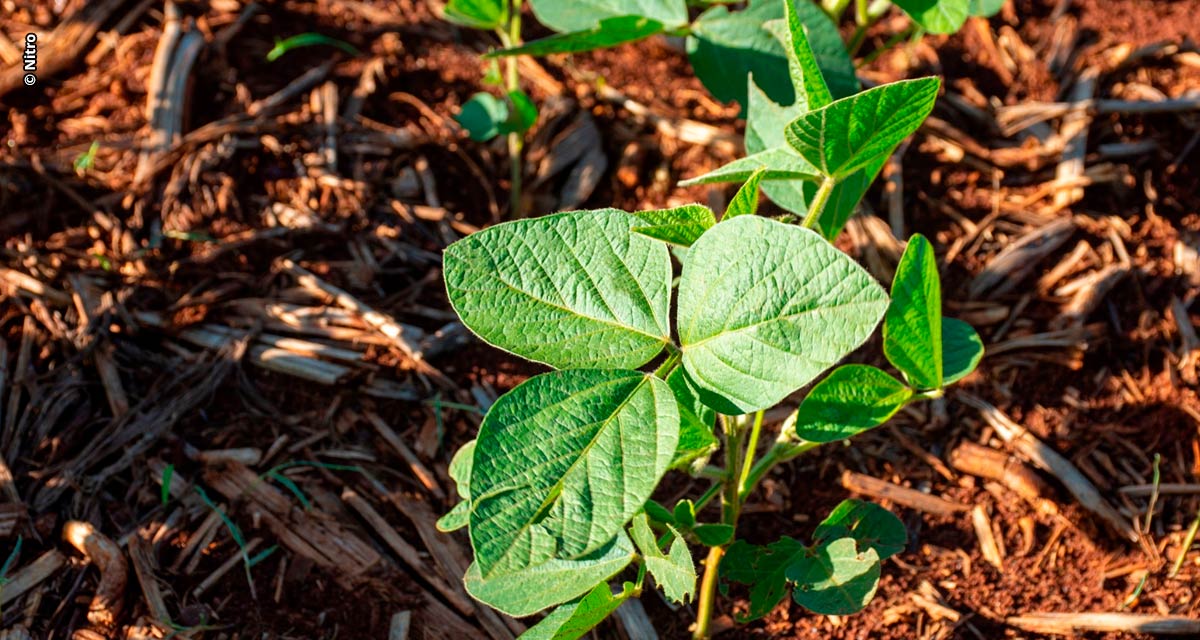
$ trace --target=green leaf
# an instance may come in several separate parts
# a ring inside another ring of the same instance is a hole
[[[276,39],[275,45],[266,55],[267,61],[275,61],[295,49],[321,45],[330,46],[341,50],[352,56],[358,56],[362,53],[347,42],[318,33],[309,32],[295,35],[282,40]]]
[[[523,133],[531,128],[536,122],[538,115],[538,109],[530,97],[522,89],[516,89],[506,93],[513,108],[509,117],[501,128],[501,133]]]
[[[942,385],[944,386],[957,382],[975,370],[984,355],[984,345],[978,334],[968,323],[954,318],[942,317],[941,321],[942,341],[943,375]]]
[[[670,545],[667,555],[662,552],[644,513],[634,518],[631,532],[634,541],[642,555],[647,568],[666,597],[676,603],[685,604],[695,592],[696,574],[693,560],[685,542],[674,529],[668,527]]]
[[[759,197],[759,185],[766,173],[764,169],[759,169],[753,173],[739,189],[727,207],[723,219],[729,219],[744,215],[753,215],[757,213]]]
[[[569,2],[558,0],[530,0],[530,4],[539,22],[553,30],[561,33],[587,30],[593,28],[603,20],[614,17],[634,16],[655,20],[671,28],[682,26],[688,22],[687,8],[684,0],[580,0]]]
[[[659,21],[635,15],[605,18],[595,26],[587,29],[560,34],[537,40],[516,47],[490,52],[485,58],[521,55],[542,56],[553,54],[583,52],[609,48],[647,38],[666,31],[665,25]]]
[[[691,500],[683,499],[678,502],[674,508],[673,513],[674,521],[682,527],[686,529],[690,529],[696,524],[695,505]]]
[[[654,500],[648,500],[644,506],[644,511],[652,521],[664,524],[674,524],[675,522],[673,513],[661,504]]]
[[[557,367],[635,368],[648,362],[669,342],[668,313],[671,283],[671,262],[665,245],[629,231],[636,219],[615,208],[565,213],[498,224],[454,243],[444,251],[444,272],[450,302],[466,326],[488,343],[522,357]]]
[[[520,636],[519,640],[573,640],[582,637],[599,624],[634,594],[634,584],[625,581],[621,593],[613,594],[610,585],[606,582],[598,585],[580,599],[560,606]]]
[[[488,412],[480,428],[471,475],[472,511],[470,521],[470,536],[482,577],[489,578],[539,564],[551,558],[575,558],[590,553],[611,539],[645,503],[672,460],[678,442],[679,416],[674,396],[665,381],[637,371],[574,369],[543,374],[527,380],[499,399]]]
[[[473,95],[464,105],[455,119],[467,132],[471,140],[479,142],[484,142],[493,138],[500,134],[502,127],[509,117],[509,111],[507,103],[486,92],[480,92]]]
[[[465,574],[464,583],[468,593],[481,602],[508,615],[516,617],[527,616],[552,606],[568,602],[592,590],[597,583],[604,582],[628,566],[634,556],[634,549],[627,535],[619,531],[614,538],[593,552],[575,560],[553,559],[521,571],[484,579],[478,563],[472,563]]]
[[[806,45],[820,72],[821,79],[828,89],[830,100],[840,99],[857,93],[860,87],[854,62],[848,52],[838,28],[821,7],[816,2],[792,0],[791,8],[796,20],[803,28]],[[790,26],[786,29],[789,39],[781,39],[786,51],[790,50],[789,58],[790,74],[797,91],[803,94],[805,111],[827,105],[829,101],[812,100],[813,90],[808,89],[811,65],[805,61],[802,52],[797,50],[795,28]],[[795,83],[798,78],[805,78],[801,83]]]
[[[784,17],[781,0],[752,0],[747,9],[732,12],[726,6],[714,6],[703,13],[692,24],[687,43],[688,56],[694,72],[713,96],[722,102],[736,101],[744,107],[747,103],[747,77],[752,74],[755,82],[777,102],[789,104],[796,99],[789,79],[783,48],[775,37],[763,27],[766,22]]]
[[[795,558],[786,571],[787,578],[796,583],[792,597],[797,603],[815,613],[825,615],[848,615],[862,610],[874,595],[880,575],[880,560],[875,550],[870,548],[862,552],[858,551],[856,541],[851,538],[841,538],[819,545],[813,552]]]
[[[826,83],[812,47],[809,41],[805,26],[801,20],[794,3],[789,0],[784,2],[785,14],[785,30],[777,35],[784,44],[789,64],[793,87],[802,87],[808,109],[820,108],[832,102],[833,97]],[[811,2],[805,5],[813,6]]]
[[[971,0],[895,0],[895,4],[907,13],[917,24],[930,33],[939,34],[951,34],[957,32],[962,26],[970,12]]]
[[[1003,7],[1006,0],[970,0],[969,5],[969,12],[971,16],[990,17],[998,13]]]
[[[768,408],[811,380],[863,343],[875,327],[887,306],[887,297],[876,281],[857,263],[810,230],[755,216],[742,216],[717,224],[692,246],[682,272],[678,298],[678,330],[683,352],[683,364],[689,378],[701,389],[701,400],[719,412],[735,415]]]
[[[931,112],[940,86],[940,81],[936,76],[886,84],[834,102],[822,108],[805,113],[789,124],[785,132],[789,144],[828,176],[843,178],[887,155],[893,147],[914,132]]]
[[[750,598],[748,615],[738,621],[743,622],[760,618],[768,614],[786,596],[787,584],[786,573],[794,561],[804,556],[808,549],[797,540],[785,536],[765,547],[753,545],[741,540],[734,542],[727,550],[720,567],[720,573],[723,578],[750,586]]]
[[[797,410],[795,425],[796,435],[805,440],[820,443],[832,442],[852,437],[886,422],[912,398],[913,393],[910,388],[882,370],[869,365],[851,364],[841,366],[812,388]]]
[[[471,473],[475,449],[477,441],[473,439],[461,446],[452,458],[448,468],[448,472],[451,478],[455,482],[458,495],[465,500],[470,500],[469,492]]]
[[[682,368],[676,368],[666,379],[677,400],[681,422],[679,443],[671,465],[671,469],[682,469],[688,467],[695,461],[706,458],[717,450],[719,443],[713,431],[715,424],[715,412],[701,401],[697,391],[688,380]]]
[[[874,550],[882,560],[901,552],[907,546],[907,531],[903,523],[891,512],[876,504],[855,499],[848,499],[839,504],[817,528],[814,533],[814,540],[820,543],[843,537],[850,537],[856,541],[859,549],[869,548]]]
[[[714,523],[709,524],[701,524],[694,527],[693,532],[701,543],[707,546],[720,546],[730,543],[733,539],[735,531],[733,525]]]
[[[451,532],[462,528],[468,526],[471,507],[470,501],[464,499],[458,503],[448,512],[441,517],[436,522],[436,528],[443,533]]]
[[[680,186],[732,182],[744,182],[756,173],[763,172],[762,181],[781,180],[820,180],[819,172],[809,162],[789,148],[779,147],[759,152],[731,162],[710,172],[679,182]],[[767,184],[762,187],[767,191]]]
[[[923,389],[941,388],[943,376],[940,279],[933,247],[921,234],[913,234],[897,267],[891,290],[892,300],[885,317],[883,333],[883,350],[889,361],[904,373],[913,386]]]
[[[707,230],[716,224],[715,214],[707,207],[696,203],[673,208],[642,211],[631,213],[640,220],[632,228],[632,232],[672,244],[685,247],[689,246]]]
[[[499,28],[508,22],[508,0],[451,0],[445,5],[444,17],[449,21],[471,28],[483,30],[490,30]]]

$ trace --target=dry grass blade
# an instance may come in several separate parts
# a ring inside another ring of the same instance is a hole
[[[1005,622],[1009,625],[1029,632],[1073,636],[1081,632],[1131,633],[1161,635],[1195,636],[1200,633],[1200,620],[1179,616],[1168,616],[1126,613],[1037,613],[1007,618]]]

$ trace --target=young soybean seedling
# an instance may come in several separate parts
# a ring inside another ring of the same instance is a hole
[[[466,527],[475,556],[464,583],[475,599],[516,617],[555,608],[527,632],[525,638],[578,638],[627,600],[642,594],[648,574],[667,599],[698,602],[694,637],[708,637],[720,580],[749,585],[749,620],[767,614],[790,592],[794,601],[814,613],[844,615],[861,610],[875,594],[881,561],[905,548],[907,537],[903,523],[880,507],[852,499],[840,504],[805,543],[788,536],[762,547],[737,538],[739,516],[758,483],[774,466],[820,446],[879,426],[910,402],[942,396],[943,388],[976,368],[984,349],[969,325],[942,316],[940,283],[932,247],[921,235],[911,238],[888,294],[865,270],[829,242],[849,214],[834,209],[837,190],[876,166],[927,117],[938,88],[936,78],[896,83],[835,100],[815,62],[802,26],[789,9],[785,26],[793,79],[806,107],[779,125],[784,147],[725,171],[745,181],[721,219],[701,204],[632,213],[611,209],[569,212],[500,224],[458,241],[444,252],[444,273],[449,300],[465,325],[485,342],[552,368],[503,394],[485,415],[477,437],[457,452],[449,468],[462,501],[438,522],[445,532]],[[759,185],[786,178],[814,186],[799,225],[757,217]],[[666,472],[699,469],[716,480],[703,494],[668,508],[650,498]],[[865,342],[882,321],[884,354],[901,377],[873,366],[853,364],[830,369]],[[765,411],[816,382],[769,446],[759,447]],[[681,250],[677,303],[672,307],[673,269],[668,244]],[[709,547],[700,581],[689,545]],[[704,467],[719,448],[724,459],[715,473]],[[857,200],[856,184],[840,196]],[[705,510],[716,499],[718,515]]]

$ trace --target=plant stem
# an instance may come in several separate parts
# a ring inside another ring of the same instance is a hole
[[[523,168],[522,154],[524,141],[522,132],[510,132],[507,136],[507,143],[510,161],[510,218],[524,217],[521,209]],[[497,32],[505,49],[521,45],[521,0],[511,0],[507,29],[502,29]],[[505,88],[509,93],[520,89],[518,62],[517,56],[507,56],[505,60]]]
[[[740,511],[738,472],[742,453],[742,440],[738,420],[732,417],[718,414],[717,419],[724,429],[726,436],[725,450],[726,458],[725,471],[727,477],[718,486],[722,491],[722,515],[721,522],[736,528],[737,521]],[[700,640],[709,638],[711,619],[713,613],[719,565],[725,550],[724,546],[715,546],[710,549],[706,562],[700,591],[697,614],[697,622],[693,634],[693,639]],[[757,426],[761,428],[761,422],[756,420]]]
[[[678,365],[681,359],[681,354],[678,350],[674,350],[667,358],[655,371],[654,375],[661,379],[665,379]]]
[[[815,228],[831,194],[833,188],[837,182],[835,178],[826,176],[820,185],[809,206],[808,210],[802,223],[803,227],[811,229]]]
[[[705,561],[705,570],[700,587],[700,592],[697,611],[697,621],[692,637],[697,640],[703,640],[709,638],[711,619],[713,614],[716,592],[718,568],[725,551],[723,546],[715,546],[710,548],[708,555]]]
[[[744,501],[754,490],[758,482],[777,464],[788,461],[818,446],[818,443],[808,442],[795,443],[785,442],[777,442],[768,452],[753,465],[739,493],[739,500]]]
[[[737,489],[740,496],[745,487],[753,463],[764,418],[764,411],[761,410],[756,412],[746,449],[740,475],[737,484]]]

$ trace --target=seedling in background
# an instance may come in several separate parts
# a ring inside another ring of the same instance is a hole
[[[444,252],[444,272],[449,300],[467,328],[497,348],[556,369],[527,380],[497,400],[485,416],[477,438],[458,451],[449,468],[462,501],[438,522],[443,531],[467,528],[475,558],[464,580],[475,599],[515,617],[557,607],[523,637],[577,639],[645,587],[648,574],[672,602],[697,601],[696,638],[708,637],[720,580],[749,585],[751,619],[765,615],[787,595],[814,613],[843,615],[861,610],[875,593],[881,561],[905,548],[905,526],[884,509],[856,500],[846,501],[824,520],[808,543],[785,537],[764,547],[736,538],[741,509],[770,468],[822,445],[878,427],[909,403],[942,396],[944,387],[970,373],[982,357],[982,342],[967,324],[941,316],[940,282],[931,245],[919,234],[910,239],[889,294],[860,266],[830,243],[848,208],[835,208],[837,189],[879,163],[928,116],[939,86],[936,78],[894,83],[835,101],[795,12],[787,11],[785,27],[794,84],[803,107],[778,125],[776,163],[745,163],[736,171],[746,181],[720,219],[702,204],[630,214],[613,208],[572,212],[500,224],[456,242]],[[756,216],[759,186],[781,175],[805,181],[814,191],[799,225]],[[703,494],[669,508],[650,499],[668,470],[699,471],[716,481]],[[764,412],[816,381],[772,444],[759,448]],[[860,363],[833,367],[867,340],[882,320],[884,354],[900,376]],[[709,547],[700,583],[688,544]],[[674,275],[669,244],[682,264],[674,310],[671,306]],[[704,509],[715,499],[720,503],[718,519]],[[609,580],[634,565],[615,589]],[[719,448],[724,464],[706,465]],[[860,191],[842,189],[840,197],[859,197]]]
[[[489,72],[487,79],[502,85],[504,92],[503,100],[487,92],[476,93],[464,105],[456,119],[474,141],[485,142],[499,135],[506,135],[510,164],[510,217],[522,217],[521,196],[523,172],[522,155],[525,134],[536,122],[538,110],[531,98],[521,89],[518,65],[516,58],[508,58],[503,74]],[[521,0],[450,0],[446,5],[444,13],[447,20],[469,28],[494,31],[505,49],[521,45]]]
[[[849,6],[849,0],[830,0],[819,4],[805,0],[751,0],[744,9],[732,10],[722,1],[652,0],[593,0],[583,4],[555,0],[528,0],[537,20],[558,34],[522,44],[520,21],[522,0],[449,0],[444,17],[465,27],[496,32],[503,47],[484,56],[488,59],[504,58],[505,73],[492,66],[485,79],[504,86],[502,98],[483,91],[468,99],[456,119],[474,141],[487,141],[499,135],[507,136],[511,168],[510,209],[512,217],[521,217],[521,152],[525,133],[537,121],[537,107],[520,86],[516,56],[576,53],[613,47],[658,35],[685,37],[689,60],[697,76],[718,100],[738,102],[748,114],[747,148],[751,154],[766,153],[752,162],[773,158],[778,162],[769,163],[770,179],[808,178],[789,169],[786,158],[773,149],[783,144],[779,119],[789,120],[823,99],[847,97],[860,89],[852,57],[868,30],[893,5],[887,0],[855,1],[858,28],[849,44],[843,42],[835,24]],[[969,15],[993,15],[1003,3],[995,0],[903,0],[895,2],[914,19],[915,29],[944,34],[956,31]],[[809,72],[819,69],[829,82],[829,95],[810,96],[789,80],[797,77],[786,52],[791,43],[777,40],[784,18],[807,29],[813,55]],[[833,217],[848,217],[847,208],[857,202],[887,157],[880,157],[877,166],[863,167],[834,198]],[[817,188],[771,185],[768,193],[784,208],[803,216]],[[690,20],[688,7],[694,3],[709,7],[694,20]],[[709,175],[706,181],[719,181],[719,176]],[[751,128],[767,133],[750,135]]]

